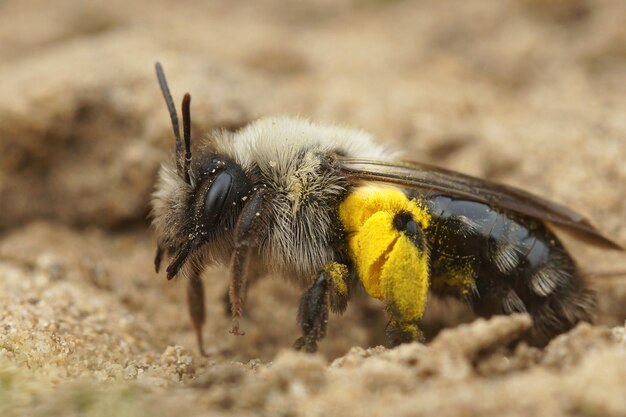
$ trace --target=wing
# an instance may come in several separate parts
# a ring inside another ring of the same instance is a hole
[[[330,164],[349,178],[391,184],[413,189],[459,197],[488,204],[492,206],[552,223],[574,233],[579,238],[595,245],[612,249],[624,250],[621,246],[603,235],[583,216],[564,206],[513,187],[484,180],[435,166],[419,163],[382,161],[358,158],[349,158],[337,156]]]

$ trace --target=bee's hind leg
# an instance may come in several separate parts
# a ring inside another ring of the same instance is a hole
[[[390,347],[394,347],[404,343],[409,343],[415,341],[423,342],[424,338],[422,333],[415,321],[405,321],[392,318],[389,322],[386,329],[386,336],[387,342]]]
[[[317,351],[317,342],[326,335],[329,313],[329,309],[338,312],[344,312],[348,299],[348,293],[345,279],[347,275],[347,269],[344,265],[334,262],[329,262],[324,267],[311,287],[302,295],[298,311],[298,319],[303,335],[295,341],[293,346],[297,350],[304,350],[310,353]]]

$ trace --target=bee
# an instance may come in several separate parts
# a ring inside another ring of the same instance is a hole
[[[233,335],[243,335],[240,325],[247,286],[268,273],[289,277],[307,287],[301,298],[297,317],[302,333],[293,346],[313,353],[326,332],[329,311],[343,313],[351,296],[361,287],[372,297],[383,301],[389,318],[386,335],[390,345],[423,339],[418,326],[430,294],[456,297],[466,301],[479,316],[528,312],[535,321],[527,340],[540,345],[582,321],[592,321],[596,302],[594,293],[582,278],[576,263],[549,226],[558,226],[593,244],[620,250],[620,246],[598,232],[585,218],[566,207],[509,186],[494,183],[437,167],[413,162],[398,162],[395,153],[376,143],[370,135],[361,131],[283,117],[260,119],[236,131],[215,130],[192,151],[191,140],[190,94],[185,94],[182,102],[183,134],[181,139],[178,117],[161,65],[156,63],[157,77],[171,117],[175,141],[175,161],[160,168],[152,201],[152,217],[157,236],[155,267],[158,273],[164,255],[170,257],[166,278],[186,276],[189,311],[200,351],[204,355],[202,328],[205,321],[204,291],[201,276],[205,265],[220,264],[230,267],[229,295]]]

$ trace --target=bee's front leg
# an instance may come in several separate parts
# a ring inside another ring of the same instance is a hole
[[[304,349],[311,354],[317,350],[317,342],[323,338],[326,334],[329,312],[330,307],[337,312],[345,310],[349,296],[346,283],[347,269],[344,265],[334,262],[329,262],[324,267],[311,287],[302,295],[298,311],[298,319],[303,335],[294,342],[294,349],[299,350]]]
[[[165,249],[160,243],[157,243],[157,248],[155,254],[154,262],[155,270],[156,273],[159,273],[162,260]]]
[[[246,288],[245,295],[247,296],[248,292],[252,287],[255,284],[259,281],[266,275],[266,271],[264,270],[263,266],[257,263],[252,262],[248,267],[246,273],[247,276],[246,281]],[[222,302],[224,307],[224,311],[227,316],[231,315],[232,311],[232,304],[230,300],[230,288],[226,288],[226,289],[222,297]]]
[[[236,226],[235,233],[235,248],[231,260],[231,278],[229,288],[229,298],[231,303],[232,323],[231,333],[235,335],[243,335],[239,328],[239,320],[242,314],[247,282],[248,268],[251,254],[253,249],[257,248],[262,238],[266,213],[265,208],[265,204],[266,187],[255,188],[251,197],[243,209]]]

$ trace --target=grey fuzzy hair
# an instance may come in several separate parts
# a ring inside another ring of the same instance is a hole
[[[184,232],[185,226],[188,222],[189,213],[188,202],[193,192],[192,188],[176,171],[171,164],[163,163],[159,171],[151,203],[152,208],[151,213],[152,222],[159,240],[159,244],[166,246],[175,246],[188,238]]]
[[[258,260],[266,270],[293,276],[299,281],[309,281],[334,255],[331,240],[336,222],[338,202],[347,191],[345,178],[321,166],[319,155],[335,152],[348,156],[392,160],[396,155],[374,141],[371,135],[358,130],[315,124],[305,120],[280,117],[257,120],[237,132],[215,131],[199,146],[198,156],[208,152],[226,157],[238,163],[256,184],[265,184],[272,197],[265,222],[265,230],[258,251]],[[179,244],[188,237],[175,235],[183,233],[191,212],[187,206],[193,190],[169,164],[161,167],[152,203],[153,223],[161,242]],[[225,264],[232,246],[232,234],[227,238],[202,247],[191,262],[196,263],[216,260]]]

